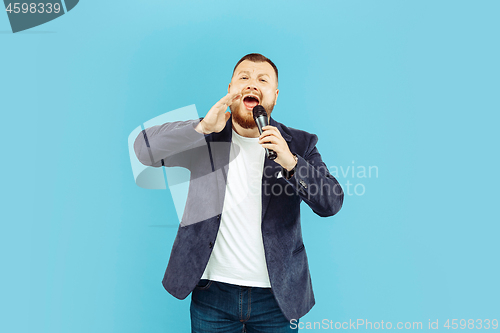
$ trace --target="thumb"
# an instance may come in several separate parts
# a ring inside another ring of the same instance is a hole
[[[226,112],[225,115],[225,121],[226,123],[229,119],[231,115],[231,113],[230,112]]]

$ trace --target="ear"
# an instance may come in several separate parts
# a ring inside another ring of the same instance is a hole
[[[275,98],[274,106],[275,104],[276,106],[277,97],[278,99],[279,89],[276,89]]]
[[[228,88],[228,93],[229,93],[231,85],[231,83],[229,83]]]

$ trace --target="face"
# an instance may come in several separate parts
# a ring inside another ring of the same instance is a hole
[[[276,75],[272,66],[267,62],[254,62],[245,60],[237,66],[228,88],[228,92],[240,92],[242,96],[239,100],[235,101],[230,107],[232,114],[233,120],[242,127],[248,129],[257,128],[254,120],[252,111],[255,106],[259,104],[263,106],[270,116],[277,99],[279,91],[277,88],[278,84]]]

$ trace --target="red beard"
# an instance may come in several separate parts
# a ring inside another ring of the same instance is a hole
[[[253,118],[252,112],[247,110],[242,102],[237,105],[231,105],[230,108],[232,115],[233,120],[244,129],[253,129],[257,127],[257,126]],[[273,109],[274,105],[263,105],[269,117]]]

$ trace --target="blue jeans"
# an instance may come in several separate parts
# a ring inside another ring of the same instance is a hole
[[[192,292],[190,309],[192,333],[240,333],[244,332],[251,333],[278,333],[297,332],[299,329],[292,329],[290,323],[281,311],[270,288],[248,287],[235,285],[221,282],[202,279]]]

